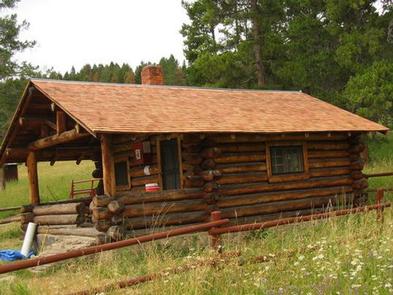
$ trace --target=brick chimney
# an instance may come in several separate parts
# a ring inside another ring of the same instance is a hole
[[[160,66],[150,65],[148,65],[143,68],[141,72],[141,83],[145,85],[163,85],[164,83],[164,78],[162,70]]]

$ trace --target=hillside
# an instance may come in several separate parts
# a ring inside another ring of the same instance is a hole
[[[228,235],[224,236],[224,254],[239,250],[241,256],[226,259],[217,258],[217,254],[209,248],[206,234],[194,235],[107,252],[91,257],[77,259],[51,267],[40,273],[20,271],[1,278],[0,294],[64,294],[87,289],[123,279],[140,275],[163,271],[162,278],[127,289],[126,294],[393,294],[393,212],[391,208],[385,210],[385,221],[383,225],[377,222],[375,212],[291,226],[284,226],[264,231]],[[71,178],[77,179],[89,177],[91,166],[86,162],[78,168],[78,174],[73,173],[74,163],[58,164],[53,167],[44,165],[40,166],[41,188],[46,200],[67,195]],[[393,171],[393,135],[370,143],[370,163],[365,171],[369,172]],[[24,167],[21,167],[21,183],[9,185],[6,192],[0,195],[1,207],[23,203],[27,200],[27,192],[24,187]],[[0,249],[11,248],[19,248],[21,244],[18,224],[0,227]],[[209,257],[215,257],[218,261],[215,267],[209,266],[195,267],[170,275],[171,268],[200,261]],[[386,186],[393,187],[393,176],[370,180],[370,186],[375,187]],[[114,290],[104,294],[124,294],[125,290]],[[255,256],[266,256],[255,263]],[[393,200],[393,194],[385,194],[388,199]]]

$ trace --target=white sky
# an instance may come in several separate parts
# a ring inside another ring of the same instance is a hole
[[[183,41],[182,36],[179,32],[182,24],[188,20],[187,15],[181,5],[181,0],[76,0],[22,0],[12,12],[16,13],[21,21],[25,19],[30,23],[30,28],[21,34],[21,39],[36,40],[37,44],[33,49],[29,49],[17,55],[17,60],[25,60],[39,66],[43,70],[53,67],[55,71],[68,72],[73,65],[78,69],[87,63],[106,64],[112,61],[119,63],[128,63],[134,68],[142,61],[158,62],[161,57],[167,57],[172,53],[181,63],[184,59],[183,54]]]

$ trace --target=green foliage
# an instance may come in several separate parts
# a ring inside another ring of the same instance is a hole
[[[22,65],[18,65],[13,58],[16,53],[22,51],[27,48],[34,46],[35,42],[31,41],[23,41],[19,39],[20,32],[28,27],[28,23],[26,22],[18,23],[17,16],[16,14],[9,15],[5,15],[2,10],[14,8],[18,0],[0,0],[0,70],[0,80],[6,79],[15,75],[21,75],[26,70],[30,69],[29,64],[22,63]]]
[[[8,79],[0,83],[0,141],[1,141],[3,133],[8,126],[11,115],[15,110],[23,91],[26,84],[26,80],[22,79]]]
[[[376,71],[371,65],[380,62],[393,64],[393,37],[393,8],[391,1],[382,1],[383,9],[378,11],[379,2],[375,0],[326,0],[322,1],[296,0],[256,0],[256,9],[252,9],[251,0],[234,1],[230,0],[198,0],[194,1],[182,1],[191,22],[184,25],[181,31],[184,37],[184,52],[189,64],[187,71],[187,82],[192,85],[249,88],[257,88],[256,49],[260,51],[266,83],[264,88],[299,89],[333,103],[354,110],[349,102],[357,99],[348,96],[351,91],[343,89],[352,87],[348,83],[351,77],[363,75],[369,70]],[[368,103],[369,111],[355,109],[361,114],[373,119],[386,104],[380,105],[381,96]],[[256,40],[254,26],[257,22],[260,34]],[[255,47],[256,41],[260,47]]]
[[[344,95],[348,108],[352,111],[388,126],[393,126],[393,62],[385,60],[375,63],[350,79],[345,88]]]

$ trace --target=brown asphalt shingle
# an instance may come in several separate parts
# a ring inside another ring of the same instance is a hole
[[[138,133],[155,132],[260,132],[265,133],[298,132],[340,131],[388,131],[385,127],[303,93],[298,92],[209,89],[185,87],[127,85],[79,82],[70,82],[50,80],[32,80],[34,85],[85,126],[93,132],[117,132]]]

